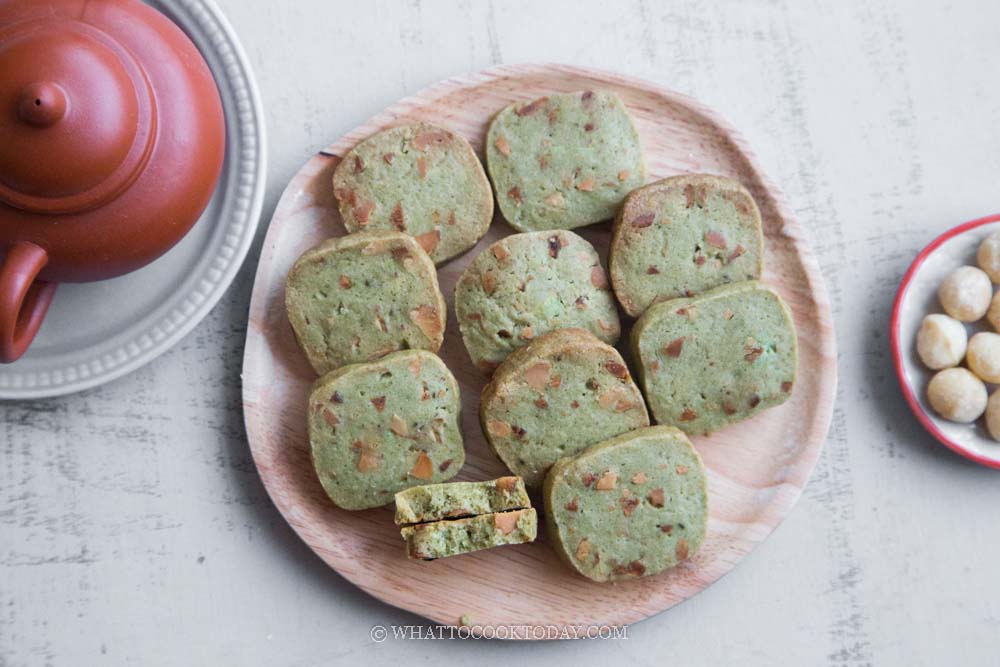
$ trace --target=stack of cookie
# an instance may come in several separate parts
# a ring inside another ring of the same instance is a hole
[[[468,142],[445,129],[422,123],[391,128],[364,140],[344,156],[333,177],[334,192],[349,235],[306,252],[289,273],[286,296],[289,317],[303,350],[320,377],[310,395],[309,434],[316,471],[331,500],[344,509],[365,509],[394,501],[410,557],[431,559],[535,539],[537,519],[524,488],[543,490],[546,523],[558,554],[577,572],[598,582],[655,574],[693,556],[705,537],[708,513],[705,469],[687,434],[706,434],[786,401],[796,376],[796,336],[789,311],[777,293],[760,282],[764,254],[760,212],[750,194],[738,183],[718,176],[682,175],[648,184],[639,136],[622,101],[611,92],[585,91],[512,104],[498,112],[488,128],[485,150],[489,179]],[[473,483],[447,483],[464,464],[457,383],[436,353],[442,344],[446,314],[434,267],[474,246],[491,224],[494,192],[503,218],[519,232],[495,242],[471,261],[455,287],[455,310],[466,349],[474,365],[491,378],[480,398],[480,422],[490,447],[516,477]],[[607,273],[594,246],[571,229],[615,218]],[[623,332],[619,306],[631,326],[631,356],[638,383],[615,345]]]

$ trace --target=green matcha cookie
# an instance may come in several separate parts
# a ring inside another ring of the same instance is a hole
[[[520,478],[508,476],[482,482],[456,482],[413,487],[397,493],[395,497],[396,510],[395,521],[396,525],[411,524],[506,511],[530,507],[530,500],[525,490],[524,483]]]
[[[568,94],[555,94],[528,103],[518,102],[503,109],[493,118],[488,131],[486,153],[487,165],[500,209],[505,219],[519,231],[569,229],[613,218],[626,194],[644,182],[645,168],[638,135],[621,100],[611,92],[587,91]]]
[[[614,344],[620,335],[620,322],[604,269],[593,246],[575,233],[566,231],[547,231],[512,235],[499,240],[484,251],[466,268],[456,288],[455,305],[463,340],[473,362],[485,373],[491,373],[508,354],[548,331],[572,327],[588,330],[604,342]]]
[[[600,582],[652,575],[672,567],[689,558],[700,548],[706,532],[708,516],[706,478],[701,459],[685,435],[674,427],[653,426],[624,434],[590,448],[575,458],[561,458],[551,469],[545,480],[544,495],[545,513],[549,534],[559,556],[575,570],[587,578]]]
[[[434,266],[429,257],[411,237],[397,232],[365,232],[329,240],[303,254],[288,273],[285,300],[290,322],[300,345],[314,369],[321,374],[348,364],[374,360],[396,350],[409,348],[437,351],[442,343],[446,317],[446,306],[440,291]]]
[[[690,434],[708,433],[728,424],[743,420],[765,409],[783,403],[792,392],[797,370],[797,337],[788,308],[773,290],[755,280],[716,288],[697,297],[671,300],[652,305],[634,326],[631,336],[633,357],[639,365],[641,383],[656,423],[674,425]]]
[[[460,397],[457,383],[440,358],[430,352],[412,350],[393,353],[375,362],[346,366],[319,378],[314,384],[309,398],[308,429],[313,462],[321,484],[334,503],[343,509],[356,510],[382,506],[392,501],[396,492],[413,486],[444,481],[454,476],[464,464],[465,454],[459,424]]]
[[[548,469],[558,458],[574,455],[582,449],[622,433],[650,425],[645,403],[620,354],[588,332],[580,329],[560,329],[543,335],[510,355],[499,367],[483,391],[480,403],[480,418],[485,435],[493,450],[512,472],[523,477],[527,486],[540,487]]]
[[[527,508],[505,512],[486,514],[466,518],[426,523],[402,527],[401,532],[406,543],[408,556],[413,559],[430,560],[463,554],[503,545],[533,542],[537,533],[537,514],[535,509]]]
[[[653,302],[698,294],[723,284],[758,279],[762,270],[763,244],[760,213],[750,194],[737,182],[723,177],[704,175],[682,175],[649,184],[630,193],[616,219],[610,250],[609,273],[616,296],[629,316],[639,317]]]
[[[424,122],[390,128],[365,139],[344,156],[333,176],[334,191],[345,226],[350,233],[365,230],[397,230],[413,235],[436,263],[440,264],[472,247],[487,231],[493,215],[493,199],[491,189],[481,164],[467,141],[445,129]]]

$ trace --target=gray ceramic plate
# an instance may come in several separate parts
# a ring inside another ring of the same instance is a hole
[[[142,366],[174,345],[210,311],[231,283],[250,246],[260,214],[265,185],[266,147],[260,97],[245,55],[230,26],[212,0],[156,0],[149,3],[175,21],[191,38],[207,60],[219,87],[227,123],[227,147],[222,176],[210,204],[190,233],[165,255],[143,269],[115,279],[93,283],[60,285],[42,328],[26,355],[13,364],[0,366],[0,398],[10,399],[53,396],[74,392],[110,381]]]

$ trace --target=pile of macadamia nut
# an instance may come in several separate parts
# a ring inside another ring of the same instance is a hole
[[[927,388],[928,399],[933,409],[944,418],[954,422],[971,423],[984,414],[987,429],[994,440],[1000,440],[1000,388],[989,395],[985,383],[1000,384],[1000,332],[1000,301],[1000,292],[993,294],[993,283],[1000,284],[1000,231],[982,241],[977,254],[978,268],[971,266],[960,267],[947,276],[939,287],[938,298],[946,314],[933,314],[925,316],[917,335],[917,353],[927,367],[938,372],[932,378]],[[985,317],[995,332],[979,332],[969,338],[964,324],[977,322]],[[966,367],[959,366],[964,359]]]

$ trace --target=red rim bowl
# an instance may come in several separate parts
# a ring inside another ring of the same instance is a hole
[[[901,328],[900,318],[902,305],[912,280],[919,269],[930,255],[945,242],[968,231],[989,223],[1000,222],[1000,213],[967,222],[949,230],[937,237],[918,254],[909,267],[902,280],[893,305],[890,322],[890,341],[896,374],[903,394],[912,411],[924,428],[940,442],[953,451],[971,460],[988,467],[1000,469],[1000,460],[983,456],[951,438],[939,428],[932,417],[924,410],[906,376],[902,357]],[[908,341],[907,345],[912,345],[914,341]]]

